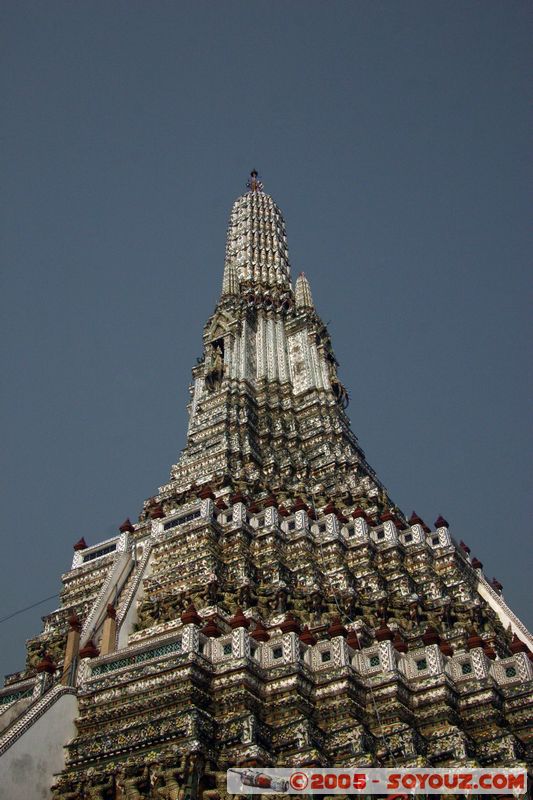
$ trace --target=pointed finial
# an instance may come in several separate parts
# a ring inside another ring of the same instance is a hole
[[[258,178],[258,174],[257,170],[253,170],[250,174],[250,178],[247,183],[247,188],[252,192],[259,191],[263,191],[263,186],[262,182]]]
[[[314,307],[309,282],[304,272],[301,272],[296,280],[295,289],[295,300],[297,308],[308,308],[310,309]]]
[[[236,268],[233,260],[228,260],[225,265],[223,277],[222,296],[235,296],[239,294],[239,282]]]

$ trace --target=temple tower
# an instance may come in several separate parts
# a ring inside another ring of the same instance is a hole
[[[24,800],[33,800],[32,785],[56,798],[225,798],[225,769],[238,765],[289,766],[531,766],[532,636],[504,602],[500,583],[486,580],[481,563],[461,540],[458,545],[441,515],[432,528],[414,512],[408,518],[393,502],[368,463],[347,417],[348,393],[342,383],[327,327],[317,313],[308,279],[302,272],[293,284],[283,215],[253,171],[244,194],[235,201],[230,215],[220,298],[204,329],[202,356],[193,368],[186,447],[171,470],[169,482],[145,502],[137,522],[124,521],[113,538],[89,545],[82,539],[75,544],[72,566],[62,577],[61,607],[45,617],[43,632],[28,642],[25,669],[8,677],[0,695],[0,760],[10,781],[16,760],[35,747],[37,726],[49,720],[46,768],[25,787]]]
[[[350,492],[375,506],[382,489],[364,457],[345,415],[348,396],[337,375],[337,364],[327,329],[315,310],[307,277],[302,273],[292,288],[284,220],[278,207],[264,190],[254,171],[248,184],[248,191],[234,203],[228,228],[222,292],[218,305],[205,326],[203,357],[193,371],[187,445],[172,471],[172,481],[160,491],[165,500],[192,483],[218,482],[228,475],[233,483],[258,492],[301,494],[340,497]]]

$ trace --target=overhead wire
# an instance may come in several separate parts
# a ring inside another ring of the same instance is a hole
[[[57,593],[36,602],[35,602],[30,605],[13,612],[10,614],[0,619],[0,624],[9,620],[18,615],[34,608],[52,599],[59,597],[59,593]]]

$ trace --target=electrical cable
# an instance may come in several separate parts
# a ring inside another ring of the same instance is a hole
[[[52,595],[34,603],[28,606],[18,610],[0,619],[0,624],[7,621],[12,618],[18,615],[34,608],[54,598],[59,597],[59,593],[57,593]]]

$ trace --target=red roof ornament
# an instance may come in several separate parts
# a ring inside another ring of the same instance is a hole
[[[269,495],[263,502],[263,507],[266,508],[277,507],[278,504],[276,499],[273,495]]]
[[[453,656],[454,651],[452,647],[448,641],[446,640],[441,640],[439,644],[439,647],[442,654],[449,657]]]
[[[81,537],[73,546],[74,551],[80,551],[86,549],[87,549],[88,546],[84,538],[85,537]]]
[[[424,523],[423,519],[413,510],[413,511],[408,521],[411,526],[417,524],[423,525]]]
[[[242,504],[246,505],[247,501],[247,497],[241,493],[237,492],[231,496],[230,499],[231,504],[234,505],[238,503],[242,503]]]
[[[475,557],[471,560],[471,566],[475,569],[482,569],[483,565],[481,561]]]
[[[80,632],[82,627],[81,621],[76,613],[74,613],[68,617],[68,623],[71,630]]]
[[[217,638],[221,636],[221,632],[216,623],[215,619],[212,617],[207,623],[202,630],[202,632],[205,636],[213,638]]]
[[[198,613],[194,604],[190,603],[186,610],[182,612],[180,616],[181,620],[184,625],[191,624],[195,625],[199,627],[203,621],[201,617]]]
[[[502,592],[503,588],[503,585],[494,577],[493,577],[491,582],[491,586],[498,592]]]
[[[46,652],[43,656],[41,660],[36,666],[36,670],[39,674],[45,672],[52,675],[57,671],[57,667],[51,658],[50,654]]]
[[[434,524],[436,529],[437,528],[443,527],[448,528],[449,524],[445,518],[441,515],[440,514]]]
[[[210,499],[215,501],[215,495],[210,485],[203,485],[198,492],[198,497],[203,500]]]
[[[394,633],[383,620],[381,625],[375,632],[375,637],[378,642],[389,641],[394,641]]]
[[[405,640],[402,635],[397,631],[393,640],[393,645],[395,649],[399,652],[403,654],[408,652],[408,646]]]
[[[293,512],[300,511],[307,511],[308,507],[304,501],[299,497],[297,497],[292,509]]]
[[[438,632],[434,626],[428,625],[422,637],[423,642],[425,646],[435,645],[440,643],[440,637]]]
[[[325,515],[333,514],[337,515],[338,512],[335,506],[331,500],[324,508],[322,513]]]
[[[513,635],[513,639],[509,647],[513,655],[522,652],[527,653],[529,649],[525,643],[518,637],[516,633]]]
[[[220,510],[223,511],[228,509],[228,506],[221,497],[215,503],[215,507]]]
[[[255,641],[262,642],[267,642],[270,638],[268,632],[261,621],[259,620],[256,624],[255,628],[250,635]]]
[[[108,604],[106,610],[106,615],[107,617],[112,619],[116,619],[117,611],[113,604]]]
[[[471,549],[465,542],[461,540],[459,544],[459,545],[464,552],[468,555],[470,554],[471,550]]]
[[[473,628],[470,634],[466,641],[467,649],[470,650],[481,647],[483,647],[484,641],[478,634],[476,630]]]
[[[496,653],[491,643],[489,642],[485,642],[483,646],[483,651],[487,657],[488,658],[492,660],[496,660]]]
[[[286,509],[284,505],[283,504],[278,507],[278,512],[280,516],[285,517],[286,517],[290,516],[290,512]]]
[[[332,622],[327,630],[327,635],[331,638],[339,636],[347,637],[348,633],[347,629],[343,626],[341,620],[337,615],[332,621]]]
[[[260,512],[260,508],[258,504],[256,502],[252,502],[248,507],[247,511],[251,514],[255,515],[259,513]]]
[[[361,644],[357,632],[353,629],[348,630],[348,635],[346,641],[349,647],[350,647],[354,650],[361,650]]]
[[[231,629],[244,628],[248,628],[250,625],[250,621],[244,614],[241,608],[238,607],[234,615],[230,618],[229,622]]]
[[[165,514],[163,509],[161,505],[159,504],[155,504],[150,510],[150,518],[153,519],[160,519],[165,517]]]
[[[359,507],[357,507],[352,513],[352,517],[355,519],[359,519],[359,518],[363,519],[367,522],[367,515],[365,511]]]
[[[92,639],[89,639],[85,646],[79,651],[79,655],[80,659],[87,658],[94,658],[96,657],[101,653],[95,645]]]
[[[300,641],[307,645],[314,646],[317,642],[316,638],[309,629],[307,625],[305,625],[302,631],[299,636]]]
[[[278,626],[281,630],[283,634],[290,633],[300,633],[301,628],[300,627],[299,621],[295,618],[291,612],[288,612],[285,618]]]
[[[134,532],[134,527],[129,517],[119,526],[119,532],[122,533],[130,533]]]
[[[391,521],[394,523],[396,522],[395,515],[389,510],[388,510],[381,514],[380,519],[383,522],[387,521]]]

